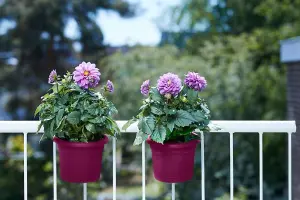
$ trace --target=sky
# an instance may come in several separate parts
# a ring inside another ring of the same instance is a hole
[[[155,46],[160,42],[161,36],[161,29],[166,29],[166,27],[170,28],[167,20],[166,13],[170,12],[170,7],[181,4],[182,0],[126,0],[129,2],[138,5],[138,14],[131,18],[123,18],[119,16],[117,12],[102,10],[98,11],[95,19],[97,23],[102,29],[104,36],[104,43],[114,46],[130,45],[130,46],[138,44],[145,45]],[[77,25],[74,19],[69,19],[64,32],[67,37],[74,39],[78,38],[80,34],[77,29]],[[8,29],[14,28],[16,24],[9,21],[4,21],[0,25],[0,35],[5,34]],[[75,44],[74,48],[80,50],[80,44]]]
[[[161,30],[165,29],[170,30],[178,30],[175,24],[171,24],[170,17],[167,16],[170,11],[170,7],[181,4],[183,0],[126,0],[129,2],[138,5],[138,9],[139,11],[137,15],[128,19],[120,17],[116,12],[101,10],[97,13],[95,20],[101,26],[104,37],[104,43],[114,46],[130,45],[130,46],[138,44],[144,45],[155,46],[160,42],[161,36]],[[77,39],[80,35],[77,29],[77,25],[74,19],[69,19],[64,31],[66,36],[72,39]],[[6,33],[7,29],[15,27],[14,23],[4,20],[0,25],[0,35]],[[75,49],[80,50],[81,46],[79,43],[73,45]],[[210,0],[211,5],[216,4],[218,0]],[[0,4],[4,1],[0,0]]]
[[[97,13],[96,18],[96,22],[101,26],[104,36],[104,43],[109,44],[113,46],[130,45],[135,45],[137,44],[155,46],[160,42],[161,37],[161,33],[158,25],[163,26],[165,25],[161,23],[161,20],[170,7],[176,5],[180,4],[181,0],[127,0],[131,3],[137,4],[140,11],[135,17],[127,19],[119,16],[116,12],[110,11],[101,10]],[[68,37],[73,38],[79,37],[79,33],[76,31],[76,23],[74,20],[70,20],[65,29],[65,33]],[[165,22],[166,25],[169,22]]]

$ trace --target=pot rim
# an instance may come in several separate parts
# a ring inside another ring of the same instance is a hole
[[[54,142],[60,145],[72,147],[80,147],[85,148],[83,147],[90,148],[96,147],[103,146],[108,143],[109,140],[107,136],[105,135],[104,134],[104,138],[101,139],[96,141],[86,142],[73,142],[61,139],[58,137],[53,137],[53,142]]]
[[[200,140],[196,139],[186,142],[182,143],[174,142],[167,142],[163,144],[159,143],[158,143],[154,141],[149,137],[148,136],[147,140],[146,140],[149,145],[155,145],[163,147],[163,146],[173,148],[180,148],[189,147],[193,145],[198,145],[196,144],[200,143]]]

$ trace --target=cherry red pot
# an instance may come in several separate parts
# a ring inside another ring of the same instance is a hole
[[[102,164],[102,153],[105,145],[108,141],[108,137],[106,135],[104,138],[98,141],[85,143],[83,142],[72,142],[60,139],[56,137],[52,140],[57,144],[58,148],[59,155],[60,161],[60,176],[63,181],[75,183],[79,183],[96,182],[100,177],[101,170]]]
[[[194,159],[196,147],[200,140],[194,140],[184,143],[180,143],[170,142],[163,144],[157,143],[152,140],[148,137],[147,142],[150,146],[152,153],[152,157],[154,176],[158,181],[169,183],[175,183],[184,182],[192,179],[194,171]]]

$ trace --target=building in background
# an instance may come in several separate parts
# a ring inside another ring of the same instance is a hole
[[[288,39],[281,42],[281,62],[286,63],[287,65],[287,112],[288,110],[287,116],[289,120],[296,120],[297,128],[297,134],[293,134],[292,145],[292,158],[293,166],[292,164],[293,172],[292,170],[293,178],[293,199],[300,200],[300,172],[299,170],[300,166],[300,162],[299,158],[300,154],[300,121],[300,37],[296,37],[294,38]]]

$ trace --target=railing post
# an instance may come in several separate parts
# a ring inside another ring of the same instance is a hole
[[[292,132],[289,132],[288,135],[288,200],[292,200]]]
[[[234,168],[233,163],[233,132],[228,133],[230,134],[230,200],[234,200],[234,175],[233,166]]]
[[[83,183],[83,200],[87,200],[87,183]]]
[[[113,146],[112,144],[113,150],[113,200],[116,200],[116,138],[113,138]]]
[[[205,200],[205,147],[204,134],[205,133],[201,132],[201,194],[202,200]]]
[[[56,152],[56,144],[57,143],[53,142],[53,199],[56,200],[57,200],[57,163],[56,159],[57,161]]]
[[[175,200],[175,183],[172,183],[172,200]]]
[[[263,132],[259,132],[259,189],[260,187],[259,192],[260,190],[259,195],[259,199],[262,200],[263,200]]]
[[[28,133],[24,132],[24,200],[27,200],[28,198],[28,187],[27,174],[28,176],[27,167],[27,134]]]
[[[146,168],[145,161],[146,163],[145,159],[146,161],[145,156],[145,142],[143,142],[142,145],[142,199],[145,200],[146,200],[146,171],[145,166]]]

